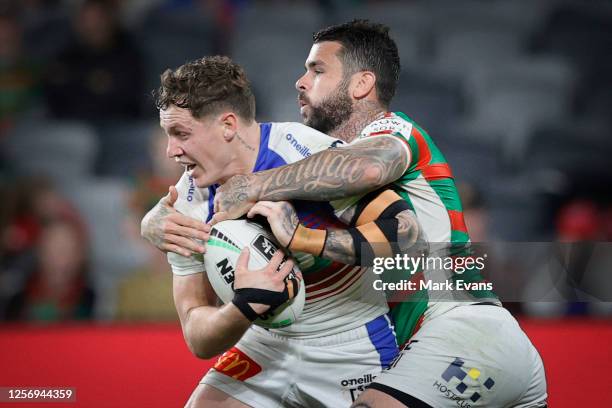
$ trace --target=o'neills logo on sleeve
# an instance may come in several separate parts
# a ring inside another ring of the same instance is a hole
[[[219,372],[240,381],[244,381],[254,376],[262,371],[262,367],[236,347],[232,347],[232,348],[219,357],[213,368]]]
[[[304,145],[301,145],[295,137],[290,133],[289,132],[286,136],[286,140],[290,143],[292,147],[296,150],[304,157],[308,157],[312,154],[308,146]]]

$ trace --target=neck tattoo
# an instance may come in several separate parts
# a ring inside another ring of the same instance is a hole
[[[349,143],[357,138],[365,127],[383,113],[387,111],[378,104],[370,101],[359,101],[354,104],[354,109],[349,119],[340,125],[330,133],[330,136],[337,138]]]
[[[255,148],[249,144],[248,144],[236,131],[235,136],[240,142],[244,147],[250,151],[255,151]]]

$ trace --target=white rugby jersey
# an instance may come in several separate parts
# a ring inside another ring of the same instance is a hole
[[[303,275],[306,286],[306,303],[302,314],[297,322],[286,328],[272,330],[282,335],[307,338],[333,334],[361,326],[388,311],[386,300],[383,293],[374,290],[372,283],[375,275],[366,272],[367,268],[342,264],[319,258],[303,253],[295,253],[294,256]],[[298,161],[314,153],[342,143],[340,141],[299,123],[260,123],[261,134],[259,150],[253,172],[269,169]],[[183,174],[177,185],[179,196],[174,207],[180,212],[191,217],[209,222],[213,215],[213,201],[218,184],[205,188],[197,188],[188,174]],[[345,227],[334,215],[332,207],[327,202],[309,202],[293,201],[302,225],[311,228]],[[185,257],[172,253],[168,253],[168,259],[174,274],[185,275],[205,272],[204,263],[197,256]]]

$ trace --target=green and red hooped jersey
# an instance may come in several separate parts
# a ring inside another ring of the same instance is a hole
[[[401,140],[409,155],[410,160],[403,176],[394,182],[393,189],[407,202],[419,221],[429,242],[445,249],[437,252],[435,256],[469,256],[470,239],[464,219],[462,205],[450,166],[429,135],[403,112],[387,112],[365,127],[359,137],[393,137]],[[397,292],[389,300],[399,345],[407,341],[425,319],[451,309],[464,302],[499,301],[493,292],[486,290],[451,291],[442,295],[426,289],[413,291]],[[415,282],[428,280],[438,282],[455,279],[458,275],[436,270],[420,270],[411,274],[401,273],[395,275],[395,280],[408,279]],[[460,279],[469,282],[480,282],[485,280],[477,270],[470,270],[460,274]],[[333,203],[340,214],[350,203],[341,201]]]

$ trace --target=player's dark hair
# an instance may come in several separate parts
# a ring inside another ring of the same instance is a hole
[[[352,75],[353,73],[366,70],[374,73],[376,77],[376,88],[378,97],[381,103],[387,108],[395,93],[400,71],[400,61],[397,46],[394,40],[389,37],[389,28],[381,24],[372,23],[367,20],[354,20],[347,23],[331,26],[321,30],[313,35],[314,43],[329,41],[339,42],[342,46],[339,57],[343,64],[344,76]]]
[[[158,109],[165,109],[172,105],[187,109],[191,112],[194,118],[202,118],[210,114],[217,113],[224,109],[230,109],[243,119],[251,122],[255,117],[255,99],[249,82],[243,69],[226,56],[210,56],[189,62],[173,70],[168,69],[161,76],[161,85],[156,94],[156,105]]]

